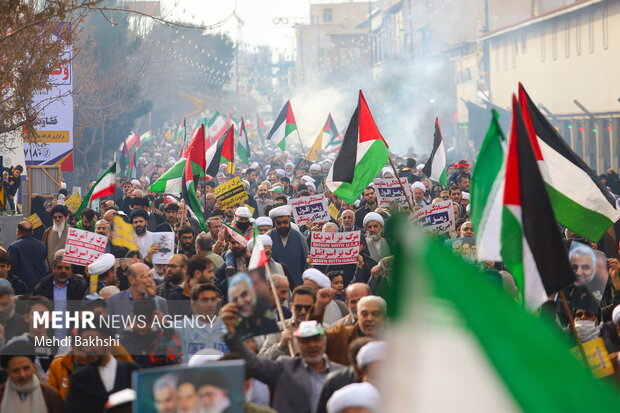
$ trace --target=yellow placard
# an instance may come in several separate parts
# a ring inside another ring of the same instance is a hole
[[[329,205],[328,211],[330,215],[334,221],[337,221],[339,216],[339,212],[340,212],[336,206],[333,203]]]
[[[587,358],[589,367],[591,368],[594,375],[599,378],[611,375],[615,371],[602,337],[599,337],[581,344]],[[581,354],[578,347],[575,347],[571,349],[575,356],[581,359]]]
[[[226,208],[229,206],[234,205],[249,199],[248,195],[245,191],[240,177],[236,177],[232,179],[221,184],[214,189],[215,196],[220,202],[222,208]]]
[[[69,131],[63,130],[65,131],[37,131],[37,142],[46,143],[69,143],[70,137]]]
[[[27,220],[32,224],[33,228],[34,229],[35,229],[43,225],[41,220],[37,213],[35,213],[26,218],[26,220]]]
[[[83,199],[78,192],[74,192],[70,197],[65,200],[65,204],[68,209],[73,213],[75,213],[83,202]]]
[[[250,211],[250,212],[253,217],[255,211],[255,207],[254,209],[253,207],[249,205],[245,205]]]
[[[112,244],[119,246],[124,247],[130,250],[138,250],[137,241],[137,237],[133,228],[132,225],[124,221],[122,217],[118,216],[114,216],[113,227],[114,225]]]
[[[98,282],[99,275],[95,274],[90,276],[90,291],[91,293],[95,293],[97,292]]]

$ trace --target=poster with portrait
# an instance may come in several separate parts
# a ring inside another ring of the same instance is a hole
[[[446,240],[443,245],[450,247],[452,251],[455,255],[459,256],[465,260],[471,262],[476,261],[477,257],[475,238],[473,237],[459,237],[454,239]]]
[[[153,254],[152,263],[155,264],[167,264],[168,260],[174,253],[174,232],[155,232],[151,234],[151,245],[159,245],[159,250]]]
[[[133,405],[133,413],[185,412],[244,412],[244,400],[245,360],[232,360],[230,361],[215,361],[205,366],[187,368],[187,366],[173,366],[135,371],[132,376],[132,386],[136,391],[136,399]]]
[[[573,308],[579,308],[591,310],[590,312],[598,311],[605,289],[609,275],[607,269],[607,258],[605,254],[600,251],[594,250],[589,246],[585,244],[572,240],[569,251],[569,259],[571,267],[575,274],[575,282],[569,293],[569,300]]]
[[[260,271],[252,271],[250,275],[243,273],[237,273],[228,280],[228,302],[236,304],[239,316],[235,325],[236,334],[240,336],[242,340],[255,336],[268,334],[280,331],[276,319],[275,303],[270,292],[270,286],[264,274]]]

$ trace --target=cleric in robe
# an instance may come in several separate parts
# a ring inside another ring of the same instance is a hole
[[[269,213],[269,217],[273,220],[275,227],[268,234],[272,239],[273,243],[272,250],[272,258],[276,261],[287,265],[292,275],[291,290],[302,284],[302,274],[306,267],[306,258],[308,254],[308,246],[301,233],[291,227],[291,210],[290,206],[284,205],[272,209]]]

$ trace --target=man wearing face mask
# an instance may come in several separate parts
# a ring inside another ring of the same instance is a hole
[[[378,263],[383,258],[392,254],[391,253],[387,241],[382,236],[382,232],[384,228],[384,220],[382,216],[375,212],[370,212],[364,217],[363,224],[364,228],[366,231],[366,240],[368,248],[368,253],[371,259]]]
[[[252,237],[252,228],[251,224],[250,219],[252,215],[248,207],[244,207],[239,207],[234,211],[235,218],[231,225],[239,230],[243,234],[247,237]]]
[[[600,336],[602,324],[600,323],[594,306],[585,304],[587,305],[579,305],[574,309],[573,314],[575,325],[579,338],[582,343],[592,340]],[[588,307],[586,308],[579,308],[581,307]]]
[[[268,234],[271,238],[273,242],[272,249],[272,258],[277,262],[279,262],[287,266],[291,274],[289,279],[292,289],[302,284],[302,274],[306,267],[306,260],[308,253],[308,246],[300,232],[291,228],[291,210],[289,206],[285,205],[274,208],[270,211],[269,216],[274,221],[275,227]]]

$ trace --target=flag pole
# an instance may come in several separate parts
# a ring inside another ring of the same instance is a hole
[[[277,292],[272,278],[270,269],[268,261],[264,266],[266,272],[267,278],[271,287],[272,294],[276,303],[277,312],[282,326],[282,332],[286,329],[284,321],[284,317],[282,307],[277,295]],[[294,357],[295,354],[292,343],[289,339],[288,346],[289,352],[291,357]]]
[[[298,129],[297,131],[298,138],[302,151],[302,155],[303,153],[304,159],[308,162],[310,162],[306,155],[306,152],[302,142],[301,137]]]
[[[587,356],[583,347],[579,336],[576,329],[574,319],[566,298],[564,291],[560,290],[559,293],[564,311],[566,313],[569,323],[570,328],[572,332],[575,337],[582,357],[584,362],[587,363]]]
[[[391,155],[388,155],[388,159],[393,169],[400,186],[403,192],[403,194],[407,202],[410,209],[410,212],[413,213],[413,205],[411,200],[407,195],[407,193],[404,186],[401,181],[401,179],[391,158]]]

